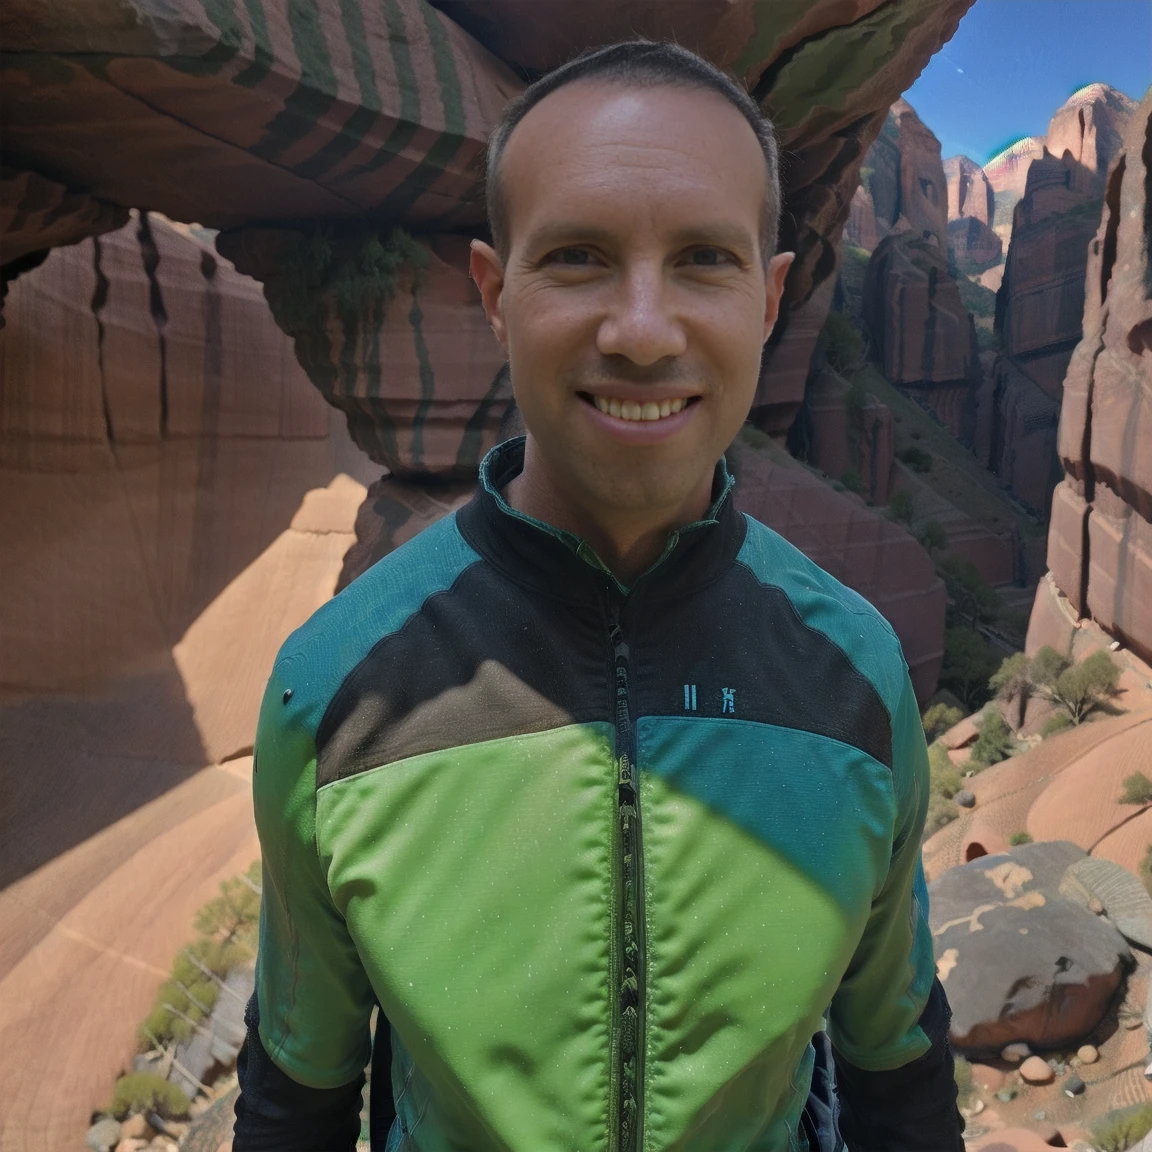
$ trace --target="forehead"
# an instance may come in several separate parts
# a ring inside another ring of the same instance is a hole
[[[511,232],[529,230],[559,215],[596,218],[596,224],[615,221],[622,227],[635,227],[640,218],[678,228],[691,218],[741,224],[757,235],[762,221],[767,181],[764,157],[756,135],[741,113],[719,94],[700,87],[662,85],[642,88],[592,80],[574,82],[551,94],[529,111],[511,134],[501,159],[500,184]]]

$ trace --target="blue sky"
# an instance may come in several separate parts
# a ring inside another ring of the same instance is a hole
[[[1053,113],[1078,88],[1099,80],[1140,101],[1152,83],[1152,0],[977,0],[959,24],[956,34],[931,60],[920,77],[903,95],[941,142],[943,158],[962,153],[982,164],[1021,136],[1043,134]]]

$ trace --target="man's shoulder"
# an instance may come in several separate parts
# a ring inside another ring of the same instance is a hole
[[[869,601],[822,568],[785,538],[750,515],[745,514],[749,529],[736,560],[747,567],[761,584],[779,589],[788,599],[793,609],[806,626],[820,632],[842,649],[859,671],[873,683],[891,712],[899,697],[907,667],[900,642],[889,622]]]
[[[273,672],[279,682],[290,683],[302,698],[295,701],[297,714],[302,708],[312,715],[309,726],[315,730],[328,703],[348,676],[380,641],[398,631],[432,597],[449,589],[461,573],[481,558],[461,535],[453,512],[386,555],[320,608],[285,640],[276,658]]]

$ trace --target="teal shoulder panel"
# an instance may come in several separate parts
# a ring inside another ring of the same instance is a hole
[[[858,593],[844,585],[777,533],[745,513],[749,527],[736,561],[745,565],[761,584],[777,587],[787,596],[804,622],[822,633],[843,650],[858,671],[870,681],[887,707],[890,716],[895,717],[903,689],[907,668],[899,640],[888,622],[877,609]]]
[[[289,696],[284,699],[292,719],[315,737],[327,706],[347,676],[381,639],[397,631],[431,596],[447,590],[464,570],[481,559],[460,534],[455,513],[432,525],[375,564],[320,609],[285,641],[276,659],[275,674]]]

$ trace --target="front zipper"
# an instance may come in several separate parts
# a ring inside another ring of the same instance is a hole
[[[613,1008],[612,1077],[610,1100],[610,1146],[621,1152],[638,1152],[642,1127],[644,998],[644,913],[641,824],[635,738],[629,688],[629,652],[616,612],[610,624],[610,639],[613,655],[615,698],[614,712],[617,801],[616,856],[614,874],[616,879],[612,973],[615,997]]]

